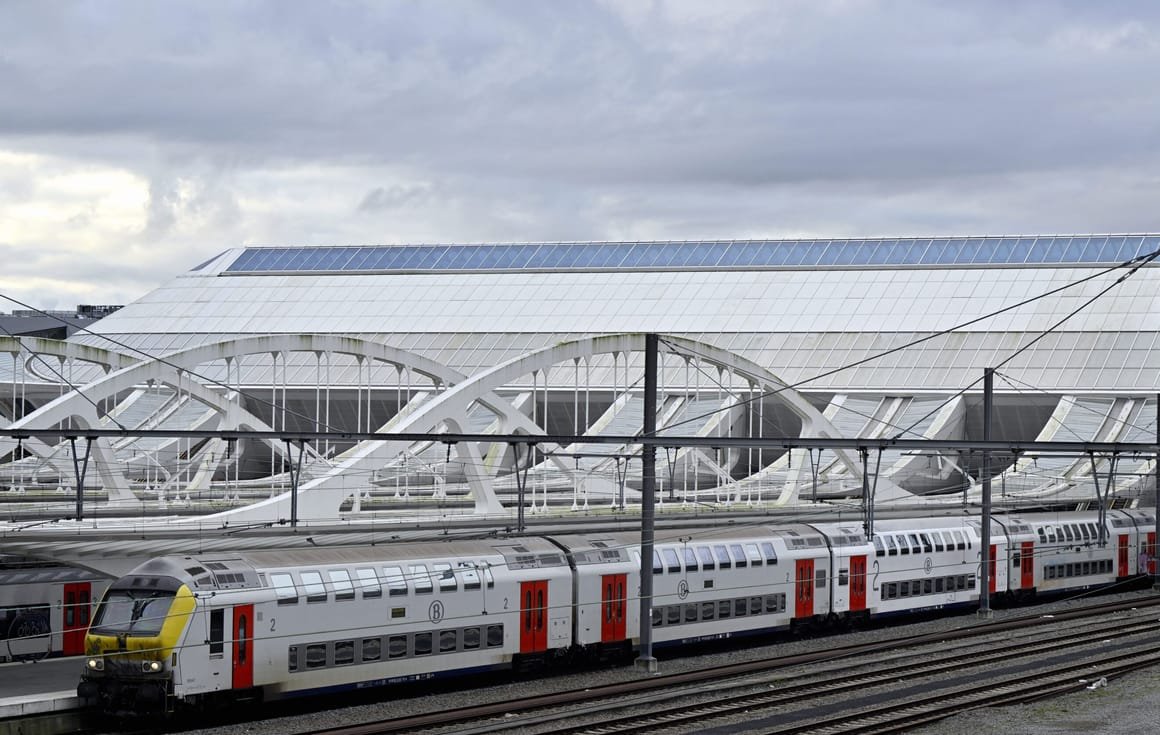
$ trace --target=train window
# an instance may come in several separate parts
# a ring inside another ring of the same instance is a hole
[[[388,658],[393,659],[406,657],[408,648],[407,643],[407,637],[404,635],[393,635],[388,637]]]
[[[406,607],[393,607],[391,610],[391,619],[401,619],[406,617]]]
[[[941,532],[935,531],[930,534],[933,538],[934,544],[934,552],[943,552],[945,547],[944,546],[943,538]]]
[[[888,555],[893,556],[898,555],[898,549],[897,545],[896,540],[893,535],[887,535],[884,537],[886,542],[888,551]]]
[[[444,630],[439,632],[439,650],[441,653],[454,652],[458,647],[458,630]]]
[[[967,546],[965,537],[961,531],[956,530],[951,532],[956,540],[957,550],[965,550]]]
[[[734,600],[733,601],[733,611],[734,617],[741,617],[746,615],[748,610],[747,600],[744,598],[739,598]]]
[[[381,659],[382,642],[381,638],[376,637],[374,638],[366,638],[362,640],[361,647],[361,661],[366,662],[377,661]]]
[[[815,574],[815,587],[819,589],[826,587],[827,581],[827,571],[823,569],[818,569]]]
[[[326,644],[311,644],[306,646],[306,668],[311,669],[322,668],[326,666]]]
[[[699,568],[698,560],[694,549],[684,546],[683,549],[683,554],[686,572],[696,572]]]
[[[899,593],[901,597],[909,597],[909,592],[910,588],[909,583],[905,582],[899,583]]]
[[[1070,577],[1075,576],[1074,565],[1069,563],[1065,565],[1065,569],[1064,574],[1065,577]]]
[[[1088,562],[1083,562],[1082,564],[1081,575],[1085,576],[1091,574],[1091,564]]]
[[[277,573],[272,573],[270,576],[271,585],[275,588],[278,604],[283,605],[296,604],[298,601],[297,591],[291,574]]]
[[[764,611],[767,613],[774,613],[779,612],[779,609],[777,595],[765,595],[763,599],[764,601]]]
[[[893,599],[895,595],[895,583],[884,583],[882,586],[882,599],[885,600]]]
[[[667,573],[679,573],[682,571],[680,559],[675,549],[671,548],[663,548],[661,551],[666,567]]]
[[[701,606],[700,616],[703,621],[715,620],[716,604],[713,602],[703,602]]]
[[[966,584],[965,589],[974,589],[976,585],[975,584],[975,575],[970,574],[966,576]]]
[[[749,597],[749,614],[754,615],[761,614],[763,610],[762,598],[759,596]]]
[[[390,596],[405,596],[408,591],[406,580],[402,568],[392,566],[383,568],[384,577],[387,583],[388,590]]]
[[[1047,565],[1044,569],[1044,578],[1049,580],[1055,578],[1054,571],[1054,565]]]
[[[1090,541],[1092,537],[1090,534],[1090,530],[1087,523],[1082,523],[1078,525],[1078,527],[1084,541]]]
[[[774,545],[770,542],[761,542],[761,548],[764,555],[766,564],[776,564],[778,559]]]
[[[663,625],[663,615],[662,608],[654,607],[651,612],[651,619],[653,627],[658,627]]]
[[[932,553],[933,547],[930,537],[924,533],[919,536],[921,540],[924,553]]]
[[[731,568],[732,565],[728,551],[724,545],[715,545],[713,548],[715,556],[719,566],[722,570]]]
[[[665,613],[665,620],[667,625],[675,625],[681,623],[681,607],[678,605],[673,605],[664,607]]]
[[[909,534],[908,537],[910,544],[912,553],[920,553],[922,547],[918,538],[917,534]]]
[[[714,580],[709,579],[703,581],[703,589],[712,589],[714,586]]]
[[[448,563],[434,563],[433,568],[434,572],[439,581],[439,587],[440,591],[456,591],[458,587],[451,565]]]
[[[316,571],[302,571],[300,575],[307,601],[308,602],[325,602],[327,599],[327,593],[320,573]]]
[[[481,632],[479,627],[472,627],[470,628],[465,628],[463,632],[463,646],[464,650],[474,650],[479,648],[481,643]]]
[[[875,535],[873,539],[873,543],[875,547],[876,552],[876,556],[881,557],[885,556],[885,545],[880,536]]]
[[[337,570],[329,570],[328,575],[335,593],[335,600],[353,600],[355,595],[349,572],[343,569]]]
[[[495,587],[495,581],[490,566],[485,563],[483,567],[484,577],[486,581],[486,586],[490,589]],[[637,558],[639,564],[639,555]]]
[[[288,650],[288,670],[293,673],[299,669],[299,646],[290,646]]]
[[[432,653],[433,637],[431,632],[423,632],[414,634],[413,643],[414,648],[413,655],[416,656],[428,655]]]
[[[1070,542],[1074,540],[1070,524],[1064,524],[1061,528],[1063,532],[1066,541]]]
[[[411,565],[409,568],[409,575],[413,581],[416,594],[429,593],[433,592],[433,584],[427,567],[423,565]]]
[[[663,574],[663,565],[659,549],[653,549],[653,574]]]
[[[1040,542],[1045,543],[1047,542],[1046,533],[1044,528],[1040,527],[1037,530]]]
[[[747,566],[747,560],[740,544],[734,544],[729,546],[734,564],[737,568],[743,568]]]
[[[911,588],[911,596],[918,596],[922,594],[922,585],[921,581],[917,580],[913,580],[910,584]]]
[[[1092,536],[1093,540],[1099,538],[1099,530],[1095,523],[1090,523],[1086,525],[1088,525],[1090,529]]]
[[[354,664],[354,640],[335,641],[334,660],[334,666]]]
[[[359,585],[364,599],[381,598],[382,594],[382,590],[378,578],[374,569],[368,568],[356,569],[356,575],[359,580]]]
[[[732,609],[732,603],[728,600],[720,600],[718,603],[718,618],[727,618],[731,617]]]
[[[762,556],[756,544],[746,544],[745,547],[746,554],[750,562],[751,566],[761,566],[763,562]]]
[[[715,569],[715,561],[710,548],[701,546],[703,547],[696,547],[703,571],[711,571]]]
[[[899,534],[897,538],[899,549],[901,554],[910,554],[910,546],[905,534]]]
[[[849,572],[847,568],[841,568],[839,571],[839,577],[838,582],[839,586],[847,586],[849,579]]]
[[[481,589],[481,583],[478,571],[474,568],[468,567],[461,570],[465,590],[477,590]]]
[[[210,611],[209,624],[209,653],[212,658],[220,658],[224,652],[224,610],[219,608]]]
[[[933,580],[929,579],[925,579],[923,582],[923,594],[930,594],[934,591],[933,584]]]
[[[504,642],[503,627],[502,623],[497,625],[491,625],[487,626],[486,635],[486,644],[488,648],[502,647]]]
[[[1019,568],[1021,564],[1021,552],[1017,549],[1013,549],[1011,552],[1012,568]]]
[[[934,589],[935,593],[943,593],[945,590],[945,579],[941,577],[934,580]]]
[[[698,605],[694,603],[687,603],[683,605],[683,622],[688,623],[698,622]]]

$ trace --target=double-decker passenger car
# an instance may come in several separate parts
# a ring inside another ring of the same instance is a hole
[[[622,654],[639,645],[641,626],[639,538],[634,534],[590,534],[286,551],[153,559],[110,585],[86,638],[87,656],[79,694],[111,711],[136,712],[205,704],[220,699],[279,698],[497,669],[548,666],[582,657]],[[944,609],[978,602],[982,565],[980,522],[973,517],[878,520],[869,540],[858,523],[758,525],[671,533],[657,538],[651,562],[654,577],[651,624],[657,647],[811,627],[822,623]],[[1155,549],[1152,511],[995,516],[990,533],[990,590],[997,598],[1074,590],[1117,583],[1144,572]]]

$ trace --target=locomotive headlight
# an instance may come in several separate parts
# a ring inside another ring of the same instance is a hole
[[[103,658],[91,658],[86,661],[86,668],[91,671],[104,671],[104,662]]]
[[[159,661],[146,661],[142,663],[142,671],[148,673],[156,673],[161,671],[163,667],[162,663]]]

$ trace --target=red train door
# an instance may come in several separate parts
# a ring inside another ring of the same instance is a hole
[[[810,559],[796,560],[795,607],[795,618],[801,618],[810,617],[814,614],[813,609],[814,593],[814,560]]]
[[[1147,570],[1141,570],[1141,572],[1145,572],[1152,575],[1156,574],[1157,566],[1157,537],[1155,531],[1147,533],[1147,543],[1146,552],[1148,555],[1148,566]]]
[[[547,651],[547,634],[546,630],[548,598],[548,581],[521,582],[521,595],[520,652],[525,654]]]
[[[1118,566],[1117,577],[1125,577],[1129,575],[1128,566],[1128,535],[1122,534],[1118,536]]]
[[[1034,542],[1022,542],[1021,547],[1021,580],[1020,584],[1022,589],[1030,589],[1034,587]]]
[[[851,580],[850,597],[850,611],[854,612],[866,609],[866,571],[867,559],[865,555],[850,557]]]
[[[91,583],[87,582],[67,583],[63,585],[63,617],[62,630],[63,634],[62,647],[63,655],[80,655],[84,653],[84,639],[90,622],[91,608]]]
[[[996,591],[997,583],[996,576],[997,572],[996,545],[990,545],[989,562],[989,593],[994,594]]]
[[[233,608],[232,679],[232,688],[237,689],[247,689],[253,687],[253,605],[238,605]]]
[[[602,575],[601,632],[601,641],[605,643],[623,641],[626,637],[625,599],[626,574]]]

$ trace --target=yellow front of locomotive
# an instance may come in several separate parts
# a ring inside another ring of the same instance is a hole
[[[112,584],[103,597],[87,633],[85,643],[86,655],[78,695],[85,701],[110,713],[135,715],[167,712],[172,710],[174,673],[178,666],[180,647],[196,606],[195,596],[183,581],[169,576],[132,574]]]

